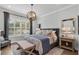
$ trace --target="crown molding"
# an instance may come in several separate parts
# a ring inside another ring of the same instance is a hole
[[[45,17],[49,15],[54,14],[61,11],[65,10],[74,6],[77,6],[73,4],[74,5],[70,5],[57,10],[50,12],[49,10],[49,12],[42,15],[39,15],[39,17]],[[5,11],[17,16],[21,16],[26,18],[26,15],[15,11],[4,8],[0,6],[0,11],[4,12]]]
[[[10,10],[6,8],[4,8],[0,6],[0,11],[3,12],[9,12],[10,14],[22,17],[26,18],[25,14],[20,13],[12,10]]]
[[[67,6],[57,10],[50,12],[40,16],[40,17],[44,17],[49,15],[54,14],[61,11],[65,10],[74,6],[77,6],[75,5],[69,5],[71,6]]]

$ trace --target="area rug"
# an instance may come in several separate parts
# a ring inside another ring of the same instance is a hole
[[[64,51],[65,50],[57,47],[56,47],[52,49],[45,55],[61,55]]]

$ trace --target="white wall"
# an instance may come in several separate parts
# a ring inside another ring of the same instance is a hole
[[[76,22],[76,36],[78,37],[79,35],[77,34],[78,32],[77,33],[78,29],[77,31],[78,28],[77,23],[78,25],[77,20],[78,20],[77,17],[79,13],[78,14],[79,10],[78,12],[79,8],[78,10],[79,5],[73,5],[72,7],[65,9],[61,11],[57,12],[53,14],[51,14],[41,17],[40,18],[38,21],[38,23],[40,23],[43,29],[44,28],[61,28],[61,20],[66,19],[73,17],[75,18]],[[75,49],[78,49],[79,44],[78,46],[79,41],[79,37],[78,39],[77,37],[75,44]],[[64,7],[63,6],[63,8],[64,8]]]
[[[55,28],[61,27],[60,26],[61,19],[62,20],[66,18],[67,20],[67,18],[76,17],[78,12],[78,6],[74,6],[72,7],[59,12],[53,13],[55,14],[50,14],[43,17],[40,17],[38,24],[39,22],[42,26],[43,27],[47,28],[45,27],[49,28],[48,27],[52,28],[50,27]]]
[[[4,29],[4,15],[2,11],[0,11],[0,30],[3,31]]]

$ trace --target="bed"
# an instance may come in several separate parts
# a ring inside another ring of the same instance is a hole
[[[57,28],[51,29],[53,28],[44,28],[40,30],[44,32],[45,31],[55,31],[55,35],[56,33],[55,37],[52,38],[48,35],[44,35],[43,33],[38,35],[39,34],[32,35],[25,37],[25,40],[29,41],[31,43],[35,44],[36,46],[35,50],[39,52],[37,53],[41,54],[39,55],[47,53],[50,49],[58,45],[59,43],[59,29]]]

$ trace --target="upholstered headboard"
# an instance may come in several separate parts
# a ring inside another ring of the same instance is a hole
[[[56,31],[57,39],[58,45],[59,43],[59,28],[42,28],[39,30],[52,30]]]

